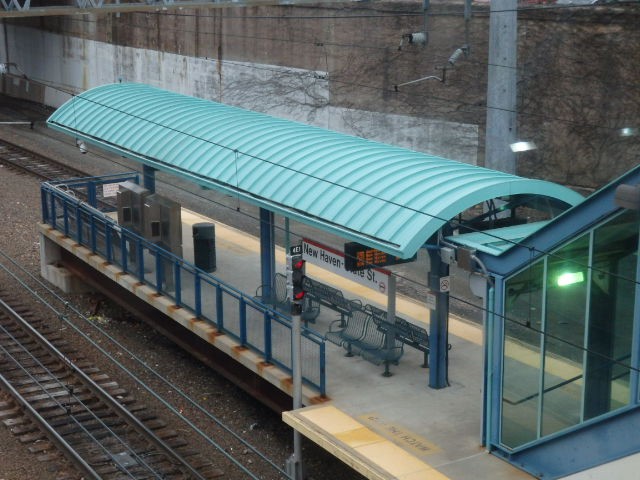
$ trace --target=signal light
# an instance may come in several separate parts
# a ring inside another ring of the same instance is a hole
[[[305,271],[305,261],[300,258],[301,257],[296,256],[291,258],[291,269],[292,273],[291,275],[293,290],[292,295],[294,301],[299,301],[303,299],[306,293],[304,289]]]

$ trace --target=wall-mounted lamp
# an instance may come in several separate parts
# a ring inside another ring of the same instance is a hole
[[[77,146],[82,154],[86,154],[87,152],[87,147],[84,141],[80,140],[76,140],[76,142]]]
[[[537,147],[534,142],[530,141],[521,141],[510,144],[511,152],[518,153],[533,150],[535,150]]]

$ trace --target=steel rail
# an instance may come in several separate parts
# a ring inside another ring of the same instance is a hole
[[[0,149],[3,145],[8,150],[4,151],[0,150],[0,163],[10,166],[24,172],[38,177],[45,180],[55,180],[61,178],[79,178],[87,174],[74,168],[49,158],[41,154],[4,139],[0,139]],[[33,160],[38,160],[42,162],[38,165],[30,168],[19,162],[14,161],[9,158],[10,153],[24,154],[22,155]],[[42,167],[44,165],[51,166],[57,169],[63,175],[58,177],[53,177],[42,170],[42,168],[38,169],[38,166]]]
[[[185,458],[160,439],[137,418],[78,367],[63,353],[54,346],[42,335],[5,302],[0,299],[0,309],[23,328],[33,340],[49,353],[71,369],[81,382],[88,389],[138,432],[170,458],[183,466],[195,479],[206,480]]]

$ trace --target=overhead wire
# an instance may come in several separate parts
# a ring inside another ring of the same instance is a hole
[[[294,167],[281,165],[276,162],[221,144],[212,140],[202,138],[197,136],[180,130],[174,127],[162,124],[156,121],[147,119],[99,102],[94,99],[83,98],[83,100],[96,104],[100,106],[154,125],[184,136],[207,143],[231,152],[236,156],[241,154],[254,159],[294,173],[303,175],[312,179],[348,190],[358,194],[362,194],[369,197],[373,200],[377,200],[388,203],[397,207],[406,209],[414,213],[438,220],[446,224],[450,223],[452,219],[447,219],[434,214],[400,204],[399,203],[367,192],[363,192],[353,187],[340,184],[334,181],[330,181],[321,177],[298,170]],[[506,238],[500,237],[497,233],[484,231],[468,226],[469,229],[500,241],[529,250],[533,249],[537,254],[553,256],[567,262],[572,262],[572,259],[564,258],[551,251],[540,250],[536,247]],[[610,274],[610,272],[603,271],[592,266],[589,269],[603,273]],[[233,184],[225,188],[233,190]],[[631,280],[623,276],[618,277],[625,280]],[[237,187],[235,192],[238,196],[240,192]],[[73,94],[73,98],[81,98],[74,94]],[[239,211],[238,206],[235,211]],[[176,170],[182,170],[177,167]]]
[[[225,32],[210,32],[191,30],[181,27],[172,28],[163,24],[162,30],[180,33],[187,33],[210,36],[234,38],[261,41],[269,41],[295,44],[310,45],[385,51],[397,49],[396,45],[382,46],[377,46],[366,43],[339,43],[319,38],[315,39],[301,40],[299,36],[293,36],[293,38],[281,38],[247,35]],[[521,73],[525,72],[525,67],[491,63],[477,59],[472,56],[465,59],[465,62],[485,67],[492,66],[516,70]],[[584,81],[590,79],[582,75],[574,75],[564,72],[546,72],[550,78],[564,78]],[[412,49],[404,49],[399,57],[414,56],[425,54],[422,46]],[[97,23],[97,21],[84,17],[72,17],[70,21],[86,23]],[[173,12],[153,12],[152,14],[158,16],[170,16],[177,17],[187,15]],[[150,25],[130,23],[124,23],[121,20],[120,24],[133,28],[148,29]],[[450,54],[432,54],[434,58],[439,59],[444,63],[449,59]],[[199,57],[211,60],[218,60],[213,57]],[[219,60],[224,63],[234,62],[231,60]],[[535,76],[524,73],[524,78]],[[273,17],[280,19],[288,19],[292,17]],[[243,65],[243,66],[251,69],[251,65]],[[634,87],[635,85],[625,85],[625,87]],[[192,15],[196,17],[202,17],[202,15]],[[452,99],[445,99],[454,103]],[[294,75],[300,73],[290,72]],[[534,75],[539,75],[539,72]]]
[[[564,258],[553,252],[540,250],[534,247],[509,240],[501,237],[490,232],[481,232],[494,238],[527,248],[529,252],[536,251],[541,254],[543,254],[558,258],[561,260],[570,262],[574,260],[570,258]],[[640,284],[639,282],[621,275],[617,275],[611,272],[595,268],[595,267],[582,264],[578,264],[581,266],[594,271],[604,273],[613,277],[617,277],[636,284]],[[489,312],[489,309],[460,297],[450,294],[450,298],[456,300],[473,307],[481,311]],[[519,325],[541,334],[545,335],[549,335],[548,332],[545,332],[530,325],[524,325],[516,320],[509,319],[503,315],[499,315],[491,309],[492,314],[518,324]],[[429,289],[428,285],[426,285],[413,279],[401,276],[394,273],[398,278],[402,278],[416,285]],[[573,347],[587,350],[586,348],[566,341],[566,340],[559,337],[554,338],[558,341],[564,342],[571,345]],[[428,214],[424,212],[420,212],[435,218],[439,218],[437,216]],[[296,236],[303,238],[303,237],[295,233],[292,233]],[[259,221],[259,219],[251,216],[252,219]],[[175,188],[180,188],[173,185],[171,185]],[[449,220],[440,219],[446,222]],[[225,206],[225,208],[230,208],[232,207]],[[244,212],[241,213],[250,216]],[[595,354],[599,352],[591,352]],[[102,105],[108,108],[108,106]],[[614,361],[616,359],[610,359]]]

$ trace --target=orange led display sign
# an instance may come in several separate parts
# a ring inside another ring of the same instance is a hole
[[[386,253],[382,251],[365,246],[356,242],[349,242],[344,244],[345,260],[345,270],[350,271],[356,271],[363,270],[368,268],[381,267],[416,261],[417,255],[407,259],[403,259]]]

